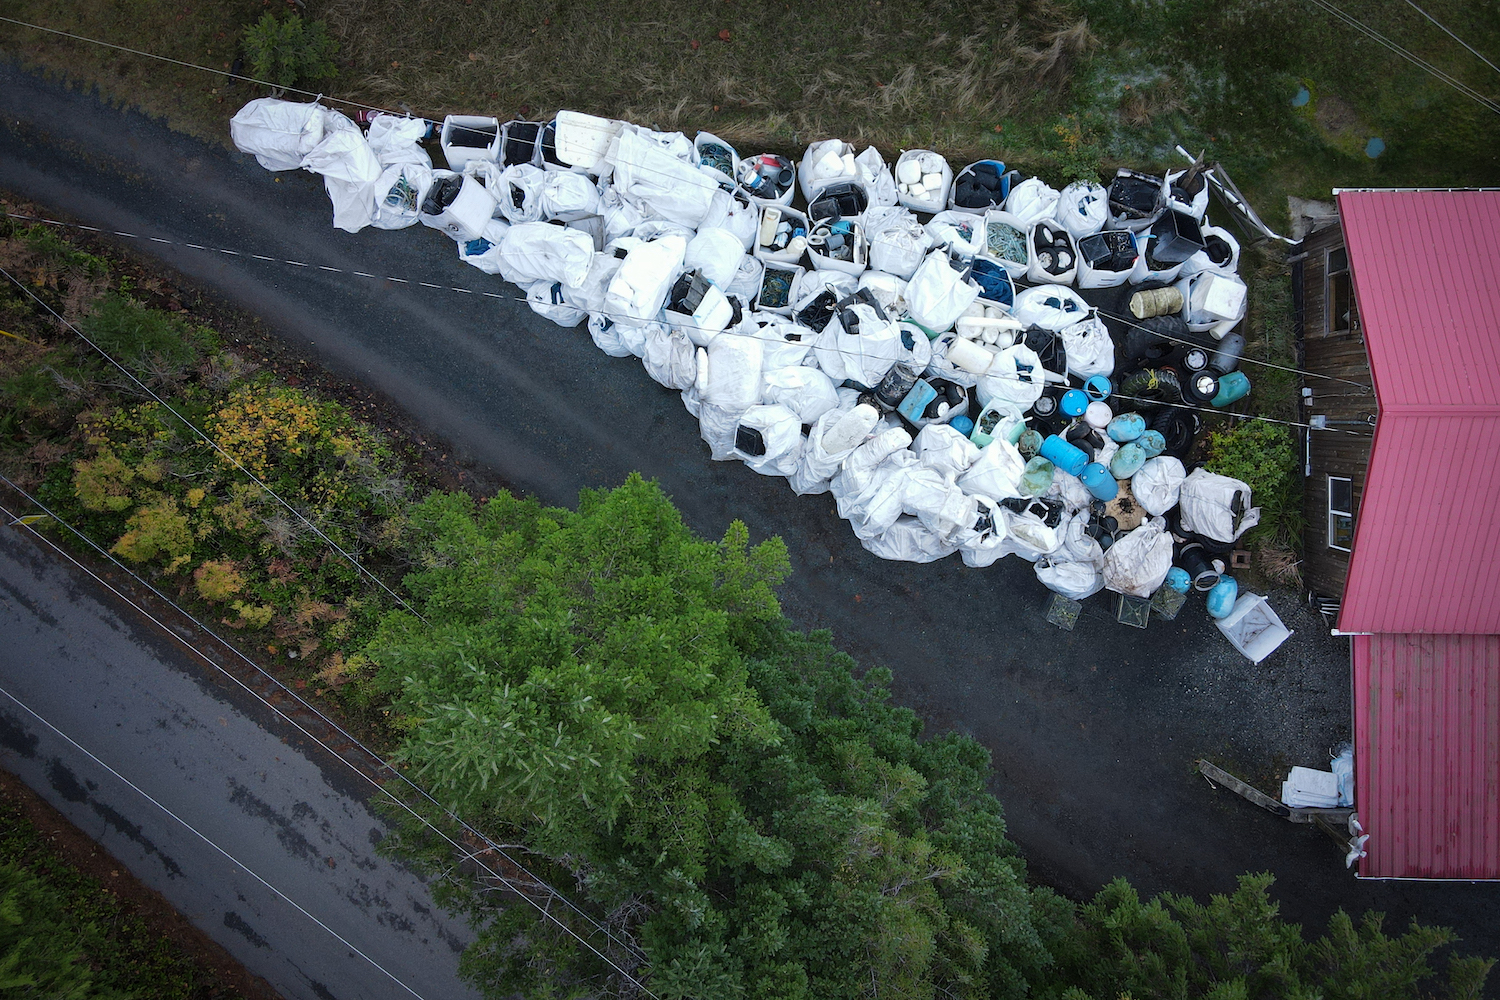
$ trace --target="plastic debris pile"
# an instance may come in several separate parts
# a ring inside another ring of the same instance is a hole
[[[1012,555],[1030,561],[1044,586],[1075,601],[1107,589],[1136,599],[1202,590],[1216,619],[1270,609],[1246,606],[1220,560],[1259,518],[1245,483],[1184,466],[1200,428],[1199,413],[1240,400],[1251,388],[1239,365],[1246,300],[1235,237],[1209,223],[1207,178],[1193,168],[1158,177],[1122,169],[1108,186],[1075,182],[1059,190],[991,159],[954,169],[936,150],[906,150],[890,167],[874,147],[859,151],[839,139],[814,142],[799,161],[769,152],[744,157],[716,135],[669,133],[567,111],[543,123],[450,115],[438,128],[423,119],[374,114],[366,127],[320,105],[261,99],[244,106],[231,123],[234,143],[270,170],[306,169],[323,176],[339,229],[427,227],[446,233],[463,262],[518,285],[533,310],[565,328],[583,324],[601,351],[639,358],[652,380],[679,392],[716,461],[739,460],[760,474],[785,477],[797,494],[829,493],[865,548],[883,558],[924,562],[957,554],[972,568]],[[1266,652],[1264,622],[1238,646],[1254,659]],[[424,143],[433,134],[449,167],[436,168]]]

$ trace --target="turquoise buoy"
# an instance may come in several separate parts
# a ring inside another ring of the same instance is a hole
[[[1161,432],[1153,430],[1146,430],[1134,443],[1141,448],[1147,459],[1153,458],[1162,454],[1165,449],[1165,438]]]
[[[1109,466],[1110,473],[1115,479],[1122,480],[1131,478],[1138,472],[1146,459],[1144,452],[1136,442],[1128,442],[1120,447],[1111,459]]]
[[[1106,432],[1110,438],[1119,443],[1134,442],[1146,429],[1144,417],[1138,413],[1122,413],[1111,420],[1107,426]]]
[[[1207,598],[1207,610],[1212,617],[1219,619],[1227,617],[1232,611],[1238,595],[1238,585],[1233,577],[1224,574],[1208,593]]]
[[[1190,575],[1183,568],[1174,566],[1169,571],[1165,580],[1165,585],[1172,590],[1185,595],[1191,587],[1192,581]]]

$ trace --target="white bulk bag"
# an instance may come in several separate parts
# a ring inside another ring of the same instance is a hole
[[[670,389],[682,390],[694,385],[697,375],[696,348],[683,332],[654,323],[647,325],[643,344],[642,361],[649,378]]]
[[[1011,406],[1023,412],[1031,407],[1042,394],[1046,381],[1046,373],[1036,352],[1023,344],[1015,344],[998,352],[987,372],[978,379],[975,388],[975,395],[981,405],[986,406],[995,401]]]
[[[1058,285],[1070,285],[1077,276],[1079,257],[1076,242],[1062,225],[1051,218],[1038,220],[1027,232],[1028,261],[1027,280],[1033,283],[1050,283]],[[1045,245],[1039,249],[1038,241]]]
[[[1081,601],[1100,591],[1104,586],[1103,577],[1095,567],[1085,562],[1054,562],[1051,557],[1043,557],[1035,563],[1035,572],[1039,581],[1050,590],[1076,601]]]
[[[868,193],[869,199],[868,203],[871,208],[897,205],[898,201],[896,183],[889,168],[875,147],[869,146],[855,158],[855,162]]]
[[[1180,524],[1183,530],[1199,534],[1222,543],[1238,540],[1245,532],[1259,523],[1260,508],[1250,506],[1252,492],[1246,483],[1199,468],[1194,471],[1181,483],[1179,497]],[[1235,514],[1237,506],[1242,513]]]
[[[596,252],[592,257],[584,280],[575,286],[564,286],[564,293],[570,303],[588,313],[601,313],[605,310],[607,290],[618,270],[623,265],[623,260],[611,253]]]
[[[486,226],[481,236],[473,240],[457,242],[458,255],[461,260],[489,274],[499,274],[501,269],[501,251],[500,246],[509,227],[503,220],[491,220]]]
[[[1131,492],[1143,509],[1153,516],[1160,516],[1178,504],[1181,485],[1187,477],[1182,461],[1174,457],[1162,455],[1147,460],[1131,479]]]
[[[552,281],[575,287],[583,284],[594,258],[593,241],[586,233],[547,223],[534,222],[511,226],[501,243],[501,276],[514,283],[524,285],[540,280]]]
[[[303,166],[303,160],[324,137],[326,109],[316,102],[302,103],[269,98],[251,100],[235,114],[230,123],[231,138],[238,150],[253,155],[264,169],[272,171],[292,170]]]
[[[1205,172],[1200,172],[1198,179],[1199,190],[1191,196],[1191,201],[1184,201],[1175,196],[1171,190],[1172,185],[1187,172],[1188,167],[1181,170],[1168,172],[1164,177],[1162,187],[1164,201],[1169,210],[1175,210],[1191,216],[1200,222],[1204,217],[1208,208],[1209,196],[1209,184]]]
[[[302,167],[324,177],[325,189],[332,203],[334,227],[350,232],[357,232],[370,224],[374,208],[373,193],[384,169],[361,132],[352,120],[337,112],[325,110],[323,137],[302,160]]]
[[[1004,205],[1005,211],[1019,219],[1028,227],[1041,220],[1050,218],[1054,215],[1059,197],[1059,193],[1037,177],[1027,179],[1012,187]]]
[[[973,257],[985,251],[985,222],[983,217],[959,210],[946,210],[935,215],[924,227],[934,246],[947,248],[961,257]]]
[[[738,238],[733,233],[721,228],[703,228],[687,243],[684,259],[684,269],[689,270],[700,270],[705,277],[720,289],[727,289],[745,256],[744,249]]]
[[[933,532],[918,518],[903,514],[879,535],[860,539],[865,549],[881,559],[919,563],[931,562],[950,555],[958,549],[956,545],[943,539]]]
[[[709,176],[671,152],[662,138],[648,136],[636,128],[628,126],[611,142],[607,158],[613,168],[612,181],[623,197],[635,200],[664,219],[692,228],[698,226],[708,212],[718,186]]]
[[[924,466],[935,471],[947,481],[953,481],[969,470],[980,455],[980,449],[964,435],[946,424],[928,424],[919,431],[912,446],[914,452]]]
[[[760,222],[760,209],[742,192],[728,192],[721,189],[714,193],[709,210],[700,224],[699,229],[718,228],[728,230],[740,241],[742,249],[747,252],[753,249]]]
[[[1057,529],[1046,524],[1041,517],[1029,509],[1019,513],[1002,507],[999,512],[1006,522],[1007,535],[1000,554],[1013,554],[1031,562],[1057,551],[1061,546],[1061,538]]]
[[[872,389],[901,357],[900,330],[895,322],[881,318],[873,307],[863,303],[857,303],[834,315],[814,341],[813,352],[819,366],[835,383],[849,380]],[[858,319],[857,332],[851,332],[845,328],[844,319],[846,315],[852,321]]]
[[[657,319],[675,279],[681,270],[687,241],[675,235],[657,241],[642,243],[630,249],[624,261],[611,282],[606,295],[606,312],[622,320],[634,319],[642,321]]]
[[[788,479],[793,490],[799,495],[820,494],[828,491],[830,479],[838,472],[844,460],[869,437],[881,420],[879,410],[867,404],[860,404],[848,409],[827,410],[812,426],[799,458],[798,467]]]
[[[903,509],[906,514],[916,516],[927,529],[946,543],[974,522],[978,508],[978,500],[944,479],[940,474],[930,468],[918,467],[908,475],[903,490]]]
[[[1100,232],[1109,220],[1107,189],[1096,183],[1075,181],[1064,188],[1060,193],[1055,209],[1054,217],[1075,239]]]
[[[816,334],[806,327],[788,321],[777,315],[756,312],[752,314],[744,332],[763,341],[764,370],[770,371],[791,366],[806,366]]]
[[[1023,329],[1032,326],[1038,326],[1053,332],[1060,332],[1067,327],[1088,317],[1091,311],[1089,304],[1072,289],[1058,285],[1041,285],[1021,290],[1016,294],[1012,314],[1022,325]]]
[[[430,155],[419,144],[426,134],[429,125],[425,119],[387,114],[376,114],[370,120],[366,134],[367,142],[381,164],[387,167],[399,164],[408,164],[424,167],[430,170],[432,166]]]
[[[774,369],[764,369],[762,396],[766,402],[779,404],[795,413],[799,419],[799,425],[812,425],[825,413],[836,408],[839,402],[835,385],[824,372],[806,365],[792,365]]]
[[[796,470],[803,444],[801,430],[803,421],[788,407],[776,404],[751,406],[740,418],[737,425],[733,454],[753,470],[762,475],[789,476]],[[763,454],[757,455],[745,450],[742,430],[753,430],[759,434],[764,450]]]
[[[694,156],[699,170],[705,173],[717,184],[735,186],[738,173],[740,158],[733,146],[711,133],[699,131],[693,141]],[[729,153],[730,160],[728,173],[702,162],[703,148],[709,145],[718,145]]]
[[[765,265],[759,260],[747,254],[742,256],[741,260],[734,276],[725,290],[727,294],[737,298],[743,307],[748,308],[758,295],[763,284]]]
[[[381,229],[393,230],[405,228],[417,223],[420,218],[420,207],[433,183],[433,171],[430,167],[412,163],[396,163],[386,167],[372,187],[372,202],[371,225]]]
[[[870,270],[861,275],[858,284],[858,290],[868,290],[875,298],[888,315],[897,316],[906,314],[907,310],[904,296],[908,281],[883,270]]]
[[[625,339],[626,326],[615,322],[605,314],[594,313],[589,316],[588,328],[592,340],[599,349],[611,357],[621,358],[631,356],[632,352]]]
[[[697,390],[703,402],[737,414],[762,401],[763,342],[754,337],[725,333],[714,338],[707,347],[699,349]]]
[[[839,470],[830,483],[829,490],[833,495],[841,517],[847,518],[861,494],[876,481],[877,473],[891,455],[907,450],[912,441],[911,435],[901,427],[884,429],[854,448],[843,461]]]
[[[1082,379],[1097,375],[1112,375],[1115,365],[1115,354],[1114,345],[1104,321],[1094,313],[1086,318],[1065,327],[1060,331],[1066,354],[1068,372]]]
[[[866,213],[864,228],[869,245],[869,267],[908,280],[921,263],[931,244],[931,238],[910,211],[899,208],[876,208]]]
[[[1178,277],[1185,278],[1206,271],[1216,271],[1223,274],[1237,274],[1241,248],[1237,239],[1229,230],[1206,224],[1200,229],[1206,248],[1198,251],[1183,264]],[[1217,260],[1211,249],[1217,250]]]
[[[931,342],[932,355],[926,375],[947,379],[966,388],[974,387],[983,373],[993,361],[994,351],[960,337],[956,333],[948,332]]]
[[[861,172],[855,156],[853,146],[839,139],[830,139],[812,143],[807,149],[798,167],[799,181],[805,199],[810,205],[825,187],[836,181],[856,180],[861,179]]]
[[[544,215],[543,194],[548,174],[540,168],[530,164],[516,164],[502,169],[490,161],[476,160],[466,164],[465,174],[480,177],[496,200],[500,214],[513,224],[542,221]],[[587,183],[583,176],[558,173],[558,176],[574,176]]]
[[[991,210],[983,214],[984,255],[1000,264],[1012,279],[1024,278],[1028,267],[1029,259],[1027,248],[1028,223],[1005,211]],[[1006,252],[1000,237],[1008,230],[1014,233],[1014,248]]]
[[[599,216],[603,219],[605,244],[623,237],[634,235],[636,229],[648,221],[656,218],[640,206],[623,198],[613,185],[601,183]]]
[[[869,474],[862,489],[856,494],[840,496],[836,482],[833,490],[836,503],[841,515],[848,520],[857,537],[863,540],[877,536],[889,528],[903,514],[905,489],[910,475],[918,468],[915,458],[909,450],[900,449],[892,453]]]
[[[1146,598],[1151,596],[1163,583],[1172,565],[1173,540],[1161,517],[1153,517],[1119,539],[1105,552],[1103,571],[1105,585],[1114,592]]]
[[[910,318],[930,332],[939,334],[949,330],[964,312],[979,296],[979,287],[950,265],[947,253],[942,250],[931,251],[909,281],[905,295]]]
[[[1019,483],[1026,464],[1015,446],[998,437],[982,448],[979,455],[965,473],[957,479],[957,485],[968,493],[983,496],[997,501],[1020,496]]]
[[[931,150],[915,149],[903,152],[898,158],[895,167],[898,203],[916,212],[934,214],[941,212],[946,205],[953,179],[953,172],[947,160],[940,154]]]
[[[534,283],[527,290],[526,299],[533,311],[563,327],[572,327],[583,321],[588,314],[586,310],[581,309],[569,302],[562,283],[542,280]]]
[[[986,568],[1007,554],[1007,526],[1002,511],[994,502],[983,496],[976,496],[978,507],[976,522],[958,536],[961,557],[965,565],[972,568]]]
[[[596,184],[584,174],[558,170],[545,173],[540,194],[541,217],[549,220],[574,221],[599,214],[599,198]]]
[[[1059,525],[1059,534],[1061,545],[1055,556],[1060,561],[1085,563],[1098,570],[1103,564],[1103,551],[1098,541],[1086,533],[1089,521],[1088,511],[1082,508],[1089,506],[1086,501],[1080,508],[1066,515]]]

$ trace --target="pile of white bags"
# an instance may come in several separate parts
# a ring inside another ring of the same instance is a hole
[[[1259,521],[1247,484],[1185,465],[1134,426],[1118,432],[1102,396],[1068,425],[1057,413],[1063,390],[1115,372],[1116,344],[1102,316],[1079,293],[1079,241],[1111,228],[1111,187],[1077,181],[1059,191],[1036,177],[1021,179],[987,209],[949,210],[955,175],[947,159],[933,150],[905,150],[891,168],[873,146],[862,151],[836,138],[812,143],[774,205],[737,186],[739,154],[706,132],[696,139],[571,112],[559,113],[549,145],[528,162],[501,166],[504,129],[491,147],[464,146],[459,169],[436,169],[422,143],[431,125],[422,119],[376,114],[364,134],[352,120],[321,105],[266,99],[249,102],[230,122],[233,141],[268,170],[306,169],[324,177],[336,227],[399,229],[422,223],[453,238],[461,261],[516,284],[533,310],[565,327],[585,324],[594,344],[612,357],[638,357],[652,380],[680,393],[715,461],[741,461],[759,474],[785,477],[796,494],[830,493],[864,547],[885,558],[925,562],[957,553],[975,568],[1012,554],[1032,562],[1043,586],[1079,601],[1103,589],[1146,598],[1164,584],[1175,550],[1166,518],[1176,508],[1174,531],[1225,547]],[[1161,204],[1202,224],[1203,248],[1178,267],[1185,325],[1221,337],[1245,312],[1234,236],[1207,223],[1206,185],[1185,202],[1163,181]],[[1115,495],[1075,454],[1083,444],[1096,469],[1114,468],[1146,519],[1108,538],[1099,532],[1099,497]],[[793,175],[817,217],[791,207]],[[1068,429],[1067,449],[1041,448],[1043,441]],[[1129,218],[1145,241],[1151,220]]]

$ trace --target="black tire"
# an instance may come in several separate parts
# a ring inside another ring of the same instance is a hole
[[[1124,368],[1151,367],[1176,352],[1190,335],[1185,322],[1179,315],[1167,315],[1132,321],[1120,347],[1121,359]]]
[[[1197,418],[1191,411],[1176,407],[1162,407],[1150,420],[1150,429],[1155,430],[1162,434],[1166,444],[1163,453],[1184,460],[1191,451],[1198,428]]]

